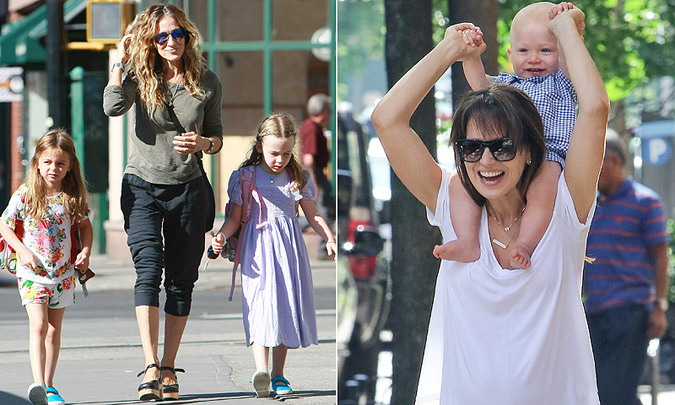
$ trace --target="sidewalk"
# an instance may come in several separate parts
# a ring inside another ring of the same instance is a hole
[[[219,404],[271,403],[276,400],[294,404],[336,404],[336,317],[334,300],[335,288],[335,264],[329,260],[312,260],[315,300],[323,302],[323,309],[317,303],[317,320],[319,345],[297,350],[289,350],[285,372],[294,390],[293,394],[277,398],[256,399],[250,378],[255,369],[250,348],[246,348],[241,316],[240,286],[238,280],[233,301],[228,303],[232,264],[222,258],[209,263],[207,273],[200,272],[200,278],[195,287],[193,309],[179,350],[176,366],[187,370],[178,374],[182,398],[176,404],[200,403]],[[64,318],[62,345],[55,384],[69,404],[138,404],[136,389],[142,379],[135,376],[143,367],[142,351],[133,309],[133,286],[135,274],[131,263],[106,259],[103,255],[91,258],[91,267],[97,275],[88,282],[89,297],[85,298],[78,286],[78,304],[68,309]],[[0,275],[0,342],[0,361],[2,368],[0,379],[0,405],[28,404],[25,391],[32,380],[28,354],[28,323],[13,286],[1,283],[8,280],[7,274]],[[163,321],[160,327],[160,345],[163,338]],[[102,307],[96,316],[95,302]],[[313,249],[309,240],[307,249]],[[198,298],[201,303],[196,311]]]

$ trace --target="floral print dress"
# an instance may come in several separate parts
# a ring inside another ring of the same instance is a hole
[[[25,215],[25,197],[28,190],[27,186],[23,183],[12,196],[7,207],[0,218],[1,223],[15,230],[18,223],[23,225],[23,233],[22,242],[36,256],[38,265],[35,271],[17,262],[16,275],[21,287],[26,283],[37,283],[51,287],[56,287],[57,291],[69,290],[75,287],[75,270],[73,264],[75,257],[71,257],[71,252],[74,235],[71,235],[71,228],[73,224],[70,217],[66,214],[64,193],[47,197],[47,206],[43,218],[39,220]],[[89,218],[90,212],[88,206],[83,219]]]

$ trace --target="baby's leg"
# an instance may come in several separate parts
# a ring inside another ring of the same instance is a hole
[[[543,236],[550,222],[557,192],[557,185],[561,170],[560,164],[553,161],[545,161],[530,185],[527,195],[527,205],[522,217],[519,235],[511,251],[511,267],[515,269],[530,267],[532,253]]]
[[[472,262],[476,260],[480,257],[480,250],[478,236],[478,230],[480,225],[481,209],[475,203],[463,186],[457,174],[453,174],[450,180],[449,192],[451,201],[450,207],[450,213],[453,227],[457,236],[456,240],[447,243],[443,245],[438,245],[434,247],[433,253],[435,257],[447,260],[452,260],[462,262]]]

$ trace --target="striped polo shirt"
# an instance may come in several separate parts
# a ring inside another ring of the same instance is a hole
[[[587,242],[587,256],[596,260],[592,263],[585,264],[583,289],[586,296],[585,307],[590,314],[611,308],[633,304],[649,305],[655,298],[654,276],[648,249],[652,245],[669,241],[663,205],[654,191],[636,182],[630,176],[614,194],[601,204],[597,204]]]

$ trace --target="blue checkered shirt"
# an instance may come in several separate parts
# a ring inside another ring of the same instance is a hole
[[[497,76],[493,76],[493,81],[511,85],[521,90],[529,96],[540,113],[543,122],[546,147],[546,159],[558,162],[564,167],[565,160],[570,138],[576,119],[576,112],[577,96],[571,82],[559,69],[557,72],[543,77],[536,76],[526,79],[507,73],[501,73]]]

